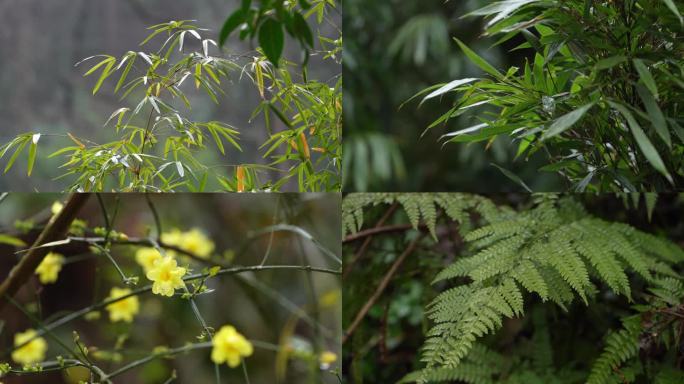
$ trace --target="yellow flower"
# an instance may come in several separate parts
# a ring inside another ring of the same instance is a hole
[[[51,209],[51,213],[54,215],[58,215],[56,214],[60,213],[63,208],[63,204],[61,202],[57,201],[56,201],[52,204]]]
[[[162,233],[161,238],[161,242],[166,245],[175,246],[183,250],[203,258],[208,259],[215,247],[214,243],[200,230],[196,228],[194,228],[189,231],[182,232],[178,229],[173,229],[169,232]]]
[[[24,332],[15,334],[14,339],[14,343],[15,347],[22,344],[31,339],[34,339],[25,345],[12,352],[12,359],[16,362],[25,365],[29,365],[44,360],[47,347],[47,342],[41,337],[34,338],[36,331],[32,329],[28,329]]]
[[[109,312],[110,321],[114,322],[121,321],[127,322],[129,323],[133,321],[133,317],[139,312],[139,301],[137,296],[131,296],[127,298],[107,305],[106,308]],[[132,293],[130,289],[113,287],[110,292],[108,299],[115,299]]]
[[[160,238],[161,242],[167,245],[175,246],[179,246],[181,242],[183,234],[179,229],[174,228],[170,232],[166,232],[162,233]]]
[[[214,244],[203,232],[196,228],[183,233],[181,239],[181,243],[177,245],[182,249],[205,259],[209,258],[214,249]]]
[[[253,352],[253,347],[251,343],[232,326],[227,325],[222,327],[214,336],[212,344],[213,346],[211,357],[212,361],[217,364],[221,364],[225,362],[232,368],[237,367],[240,363],[242,358],[251,356]]]
[[[44,284],[48,284],[56,282],[59,273],[62,267],[64,261],[64,257],[58,253],[49,252],[37,268],[35,272],[39,277],[40,282]]]
[[[154,265],[154,263],[162,258],[162,256],[157,249],[153,248],[139,248],[136,252],[135,258],[138,264],[142,266],[145,272],[148,272]]]
[[[325,351],[320,354],[319,359],[321,369],[328,369],[333,363],[337,361],[337,355],[334,353],[330,351]]]
[[[153,281],[152,292],[155,294],[172,297],[176,289],[183,288],[184,282],[182,279],[186,272],[186,268],[178,267],[176,260],[169,256],[167,256],[156,261],[151,269],[148,271],[146,275],[149,280]]]

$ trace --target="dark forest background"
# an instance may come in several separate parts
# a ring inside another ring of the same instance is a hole
[[[534,191],[553,191],[562,189],[561,180],[552,174],[540,174],[537,170],[543,163],[536,159],[519,159],[512,163],[508,162],[518,148],[507,140],[497,140],[485,150],[486,142],[468,145],[450,144],[442,146],[441,135],[477,124],[473,117],[451,120],[446,126],[440,125],[421,137],[422,132],[449,108],[454,96],[431,100],[419,107],[419,99],[401,106],[414,95],[429,86],[461,78],[482,76],[482,72],[466,59],[452,38],[457,37],[499,69],[521,65],[530,53],[527,49],[507,53],[523,41],[513,39],[498,47],[492,47],[498,38],[482,38],[485,21],[479,17],[461,17],[492,2],[485,0],[447,1],[429,0],[408,2],[399,0],[376,1],[360,0],[347,0],[344,5],[344,54],[345,174],[345,191],[458,191],[487,192],[520,191],[520,187],[501,173],[492,163],[502,165],[522,178]]]

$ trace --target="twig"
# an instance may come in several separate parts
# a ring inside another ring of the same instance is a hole
[[[130,363],[106,375],[106,378],[110,379],[132,369],[145,364],[148,362],[161,357],[166,357],[198,349],[211,348],[213,344],[210,342],[205,342],[201,343],[196,343],[172,349],[159,353],[150,355]],[[249,340],[256,348],[262,348],[272,350],[279,350],[278,346],[273,344],[254,340]]]
[[[71,195],[66,204],[59,213],[51,218],[46,227],[41,233],[33,244],[31,249],[10,272],[7,278],[0,286],[0,297],[8,296],[12,297],[18,290],[33,274],[35,270],[49,251],[49,247],[38,247],[42,244],[52,242],[62,238],[65,236],[71,224],[89,197],[89,194],[76,193]],[[0,311],[8,301],[0,298]]]
[[[41,336],[46,332],[68,323],[92,311],[98,310],[116,302],[151,291],[153,285],[149,285],[133,290],[129,293],[115,298],[109,298],[60,318],[44,326],[44,328],[37,331],[34,337],[14,347],[10,351],[16,350],[27,344],[34,339]],[[256,272],[274,270],[293,270],[317,272],[338,275],[342,274],[339,270],[335,270],[310,266],[290,265],[271,265],[269,266],[258,266],[236,267],[224,269],[217,272],[215,276],[224,275],[231,275],[248,272]],[[184,282],[202,279],[212,276],[208,273],[200,273],[183,277]],[[6,350],[3,356],[9,352]]]
[[[361,246],[355,254],[350,262],[347,263],[343,273],[342,277],[343,281],[351,271],[355,265],[363,256],[369,247],[373,237],[368,235],[364,241]],[[398,208],[398,205],[395,201],[390,207],[383,215],[378,221],[375,226],[377,228],[383,226],[384,224]]]
[[[403,262],[415,249],[420,241],[425,235],[423,232],[421,235],[417,236],[408,246],[402,254],[397,258],[383,278],[373,294],[368,300],[357,314],[351,324],[347,329],[342,339],[342,344],[344,344],[349,337],[356,329],[364,318],[367,313],[379,298]]]
[[[413,228],[412,224],[397,224],[399,225],[394,225],[377,227],[368,229],[352,234],[348,235],[343,241],[343,243],[347,243],[378,234],[392,232],[405,231]],[[424,227],[425,225],[421,223],[420,227]]]
[[[161,237],[162,232],[163,232],[160,218],[156,208],[152,202],[148,192],[147,194],[147,191],[144,195],[148,206],[150,209],[153,215],[154,220],[157,233],[157,236],[158,242]]]

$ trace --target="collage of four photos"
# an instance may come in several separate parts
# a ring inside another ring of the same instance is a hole
[[[417,1],[321,0],[1,0],[0,5],[0,375],[0,384],[168,384],[172,383],[313,384],[438,383],[477,384],[684,384],[684,15],[682,0],[431,0]]]

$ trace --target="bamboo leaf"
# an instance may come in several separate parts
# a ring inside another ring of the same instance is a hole
[[[670,149],[672,147],[671,138],[665,118],[654,97],[648,89],[638,84],[636,88],[639,95],[643,102],[652,124],[658,134]]]
[[[462,42],[459,39],[455,38],[454,39],[463,51],[466,56],[475,64],[487,73],[488,73],[499,79],[503,79],[503,75],[491,65],[469,48]]]
[[[246,13],[244,9],[240,8],[234,12],[227,18],[222,27],[219,37],[219,46],[223,46],[231,33],[243,23],[245,22]]]
[[[270,18],[264,21],[259,30],[259,35],[258,37],[259,43],[266,56],[275,67],[278,67],[278,63],[284,47],[284,35],[282,27],[276,20]]]
[[[477,78],[468,78],[464,79],[455,80],[443,86],[424,97],[421,103],[429,99],[439,96],[448,92],[462,85],[478,80]]]
[[[22,138],[21,142],[13,154],[10,158],[4,170],[4,173],[7,173],[14,163],[27,144],[28,144],[30,140],[28,136]]]
[[[582,118],[585,113],[595,105],[595,103],[590,103],[560,117],[553,122],[549,127],[542,137],[542,140],[545,140],[560,134],[569,128]]]
[[[111,56],[106,56],[106,59],[103,60],[94,66],[83,75],[85,77],[91,74],[96,71],[100,67],[113,61],[115,58]]]
[[[601,60],[596,63],[594,68],[597,70],[602,70],[611,68],[628,60],[627,59],[624,55],[615,55],[617,56],[612,56]]]
[[[680,24],[684,24],[684,19],[673,0],[662,0],[671,11],[679,18],[680,22]]]
[[[178,173],[181,178],[184,177],[184,168],[181,162],[180,161],[176,161],[175,163]]]
[[[641,151],[649,162],[656,170],[662,174],[672,183],[674,181],[666,168],[659,154],[634,117],[626,107],[618,103],[609,101],[610,105],[624,116]]]
[[[225,152],[224,147],[222,141],[215,130],[211,125],[208,125],[207,128],[214,139],[215,142],[221,153],[221,154],[225,155]]]
[[[658,89],[655,81],[652,75],[648,69],[645,63],[640,59],[634,59],[633,61],[635,68],[639,74],[641,80],[644,84],[652,93],[657,100],[659,98],[658,93]]]
[[[113,67],[115,62],[116,61],[112,60],[108,62],[106,66],[103,70],[100,76],[93,89],[92,94],[95,95],[102,85],[106,78],[110,75],[112,67]]]
[[[523,187],[527,192],[531,193],[533,192],[520,177],[516,175],[512,172],[496,164],[492,163],[491,165],[495,167],[501,171],[506,177],[513,181],[517,184]]]
[[[32,172],[37,154],[37,140],[35,140],[31,142],[28,153],[27,175],[30,177]]]
[[[121,76],[115,88],[115,94],[119,90],[124,83],[126,78],[128,75],[132,67],[137,56],[136,55],[132,55],[123,71]]]
[[[495,14],[497,15],[488,22],[488,27],[503,19],[523,6],[540,0],[505,0],[503,1],[498,1],[467,14],[466,16],[475,15],[486,16]]]

